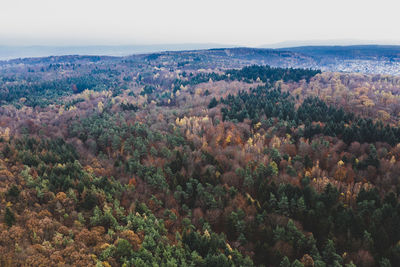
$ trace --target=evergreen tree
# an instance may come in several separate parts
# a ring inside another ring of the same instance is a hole
[[[15,216],[14,214],[9,207],[6,207],[4,218],[5,223],[10,227],[15,223]]]
[[[284,256],[280,264],[280,267],[290,267],[291,265],[288,257],[286,256]]]
[[[288,216],[289,214],[289,202],[287,197],[284,193],[280,200],[278,204],[278,209],[281,214]]]
[[[216,98],[214,97],[213,97],[208,106],[209,109],[216,107],[218,104],[218,102]]]
[[[325,262],[326,263],[330,266],[337,266],[335,265],[341,266],[342,258],[336,252],[335,245],[334,247],[334,242],[330,239],[328,239],[327,243],[322,253],[322,257]]]

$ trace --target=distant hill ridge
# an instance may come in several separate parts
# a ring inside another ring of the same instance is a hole
[[[77,52],[72,55],[59,55],[55,56],[12,59],[5,61],[0,61],[0,65],[17,64],[34,64],[41,63],[43,64],[89,62],[97,62],[103,60],[113,60],[117,61],[126,60],[166,60],[185,63],[187,60],[211,64],[206,64],[208,68],[223,67],[228,65],[231,67],[242,67],[246,65],[270,65],[276,67],[286,67],[320,69],[324,71],[347,72],[356,72],[372,74],[381,74],[400,75],[400,46],[392,45],[352,45],[350,46],[305,46],[281,48],[274,49],[270,48],[254,48],[244,47],[226,48],[222,47],[202,49],[190,49],[194,47],[188,46],[186,50],[181,50],[177,51],[173,49],[164,51],[151,51],[144,53],[132,53],[121,56],[112,56],[100,54],[96,55],[89,53],[85,53],[81,54]],[[195,69],[201,65],[194,64]]]
[[[160,53],[161,52],[172,51],[176,52],[189,51],[188,52],[209,50],[211,52],[218,52],[229,51],[235,55],[246,54],[263,55],[268,54],[289,55],[282,51],[299,53],[308,56],[316,57],[327,56],[338,56],[346,58],[361,57],[374,58],[372,57],[400,58],[400,46],[396,45],[360,45],[338,46],[299,46],[279,48],[262,48],[240,47],[232,47],[215,44],[188,44],[172,45],[143,45],[121,46],[67,46],[63,47],[55,46],[0,46],[0,60],[6,60],[20,58],[43,57],[69,55],[88,55],[111,56],[126,56],[134,54]]]
[[[329,56],[340,57],[348,59],[361,58],[375,59],[377,58],[400,59],[400,46],[394,45],[354,45],[350,46],[303,46],[297,47],[281,48],[277,50],[295,52],[304,54],[310,56],[316,57]]]

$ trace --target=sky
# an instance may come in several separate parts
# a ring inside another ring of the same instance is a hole
[[[381,43],[400,44],[400,1],[390,0],[371,1],[367,0],[274,0],[249,0],[243,1],[227,0],[67,0],[0,0],[0,45],[110,45],[200,43],[211,43],[244,46],[259,46],[289,41],[346,40],[373,43]]]

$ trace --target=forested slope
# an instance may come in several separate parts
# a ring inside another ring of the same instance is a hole
[[[0,92],[0,265],[5,266],[124,266],[395,266],[400,260],[400,227],[399,176],[400,172],[399,79],[391,76],[325,73],[318,70],[253,66],[234,68],[229,65],[212,69],[195,68],[197,59],[200,66],[212,64],[183,54],[172,59],[158,54],[128,59],[70,58],[51,63],[47,59],[33,64],[11,65],[1,69]]]

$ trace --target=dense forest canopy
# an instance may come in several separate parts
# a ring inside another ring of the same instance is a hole
[[[400,79],[394,76],[329,73],[311,69],[279,68],[266,65],[247,65],[242,61],[219,61],[215,64],[208,58],[183,52],[154,54],[127,58],[70,57],[13,63],[0,66],[0,266],[7,266],[257,266],[396,266],[400,259],[400,127]]]

